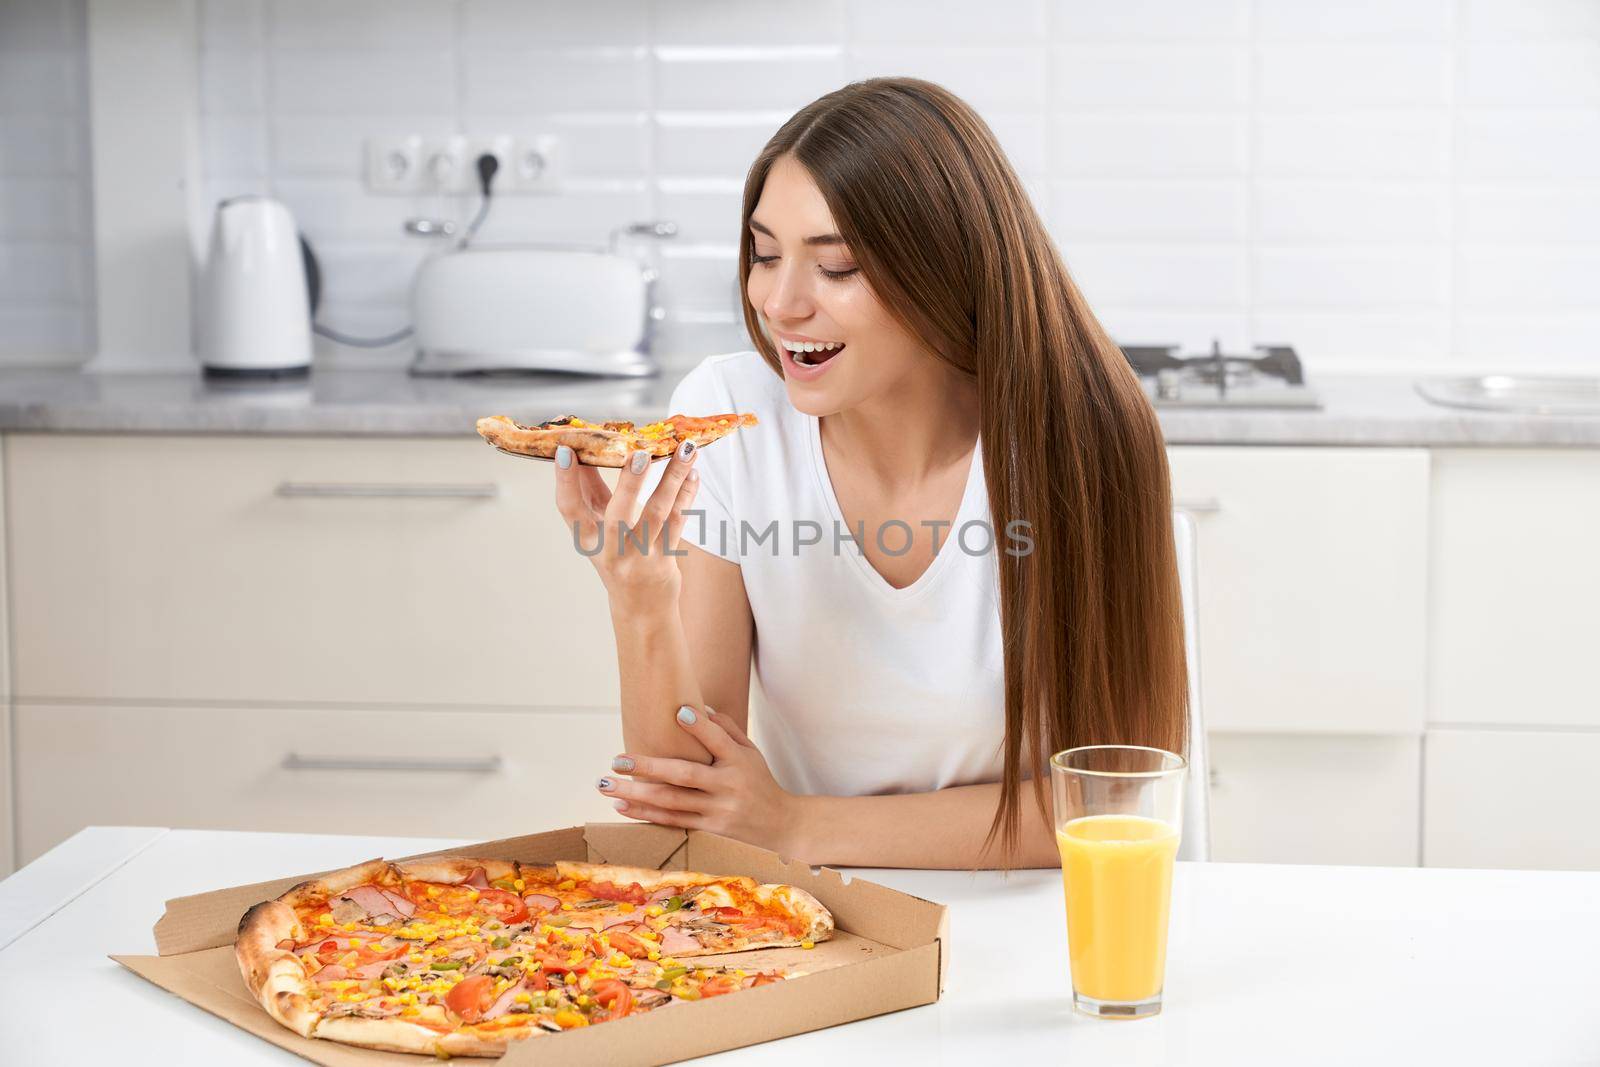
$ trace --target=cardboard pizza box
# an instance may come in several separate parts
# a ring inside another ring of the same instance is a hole
[[[944,988],[948,921],[945,907],[862,879],[845,880],[838,871],[780,859],[776,853],[713,834],[632,823],[593,823],[583,826],[423,853],[546,863],[559,859],[753,877],[759,883],[788,883],[807,890],[834,913],[835,935],[811,949],[776,948],[702,958],[728,963],[804,970],[801,977],[592,1026],[513,1042],[501,1063],[551,1066],[573,1064],[648,1065],[669,1063],[935,1002]],[[154,930],[159,956],[111,956],[126,968],[212,1014],[315,1063],[345,1067],[428,1062],[428,1057],[363,1049],[299,1036],[268,1016],[244,985],[232,950],[238,923],[246,909],[324,871],[170,900]]]

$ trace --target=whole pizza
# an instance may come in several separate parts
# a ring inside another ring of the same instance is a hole
[[[673,454],[684,440],[693,441],[697,447],[707,445],[742,427],[757,425],[755,415],[734,413],[701,417],[677,415],[638,427],[627,421],[590,422],[570,415],[532,425],[524,425],[504,415],[481,417],[475,425],[481,436],[504,451],[541,458],[553,458],[557,449],[564,445],[573,449],[580,463],[593,466],[622,467],[634,451],[644,451],[657,458]]]
[[[695,957],[776,946],[810,947],[833,934],[833,916],[813,896],[793,886],[756,883],[752,878],[566,862],[543,865],[452,857],[391,862],[376,860],[304,882],[248,911],[241,920],[235,951],[246,985],[273,1018],[303,1036],[380,1049],[441,1055],[500,1055],[512,1040],[571,1029],[795,977],[801,972],[685,963]]]

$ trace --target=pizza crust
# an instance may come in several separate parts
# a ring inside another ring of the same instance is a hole
[[[623,468],[634,451],[644,451],[656,458],[672,455],[684,439],[693,440],[697,446],[707,445],[741,427],[756,425],[755,415],[729,414],[700,418],[675,415],[663,421],[672,428],[667,436],[641,436],[629,422],[613,422],[580,426],[558,425],[523,426],[503,414],[477,419],[476,430],[490,443],[507,451],[553,460],[558,447],[571,447],[582,465]]]

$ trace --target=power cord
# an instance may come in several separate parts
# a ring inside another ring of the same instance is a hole
[[[457,251],[466,249],[486,219],[491,205],[492,184],[499,168],[499,160],[491,153],[481,153],[475,163],[479,179],[481,198],[479,208],[457,245]],[[362,348],[380,348],[389,346],[412,336],[415,329],[410,325],[382,337],[366,338],[350,335],[313,321],[312,327],[314,332],[323,337],[343,345]]]

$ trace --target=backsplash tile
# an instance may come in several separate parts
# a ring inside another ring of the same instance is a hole
[[[752,156],[794,109],[850,79],[901,73],[940,82],[975,105],[1010,155],[1095,311],[1121,341],[1186,344],[1295,343],[1315,369],[1600,367],[1600,4],[1592,0],[1004,0],[606,0],[198,0],[202,158],[208,199],[255,190],[283,198],[325,260],[325,322],[356,333],[383,333],[402,323],[412,264],[442,246],[402,235],[407,217],[469,218],[471,196],[372,196],[362,186],[363,144],[374,134],[553,134],[561,138],[566,184],[558,195],[501,197],[480,240],[601,243],[631,220],[674,219],[681,235],[660,245],[663,350],[674,360],[743,343],[733,285],[740,191]],[[86,352],[93,345],[83,0],[0,0],[0,284],[0,362]],[[319,360],[360,366],[404,361],[405,345],[368,353],[319,343]]]

